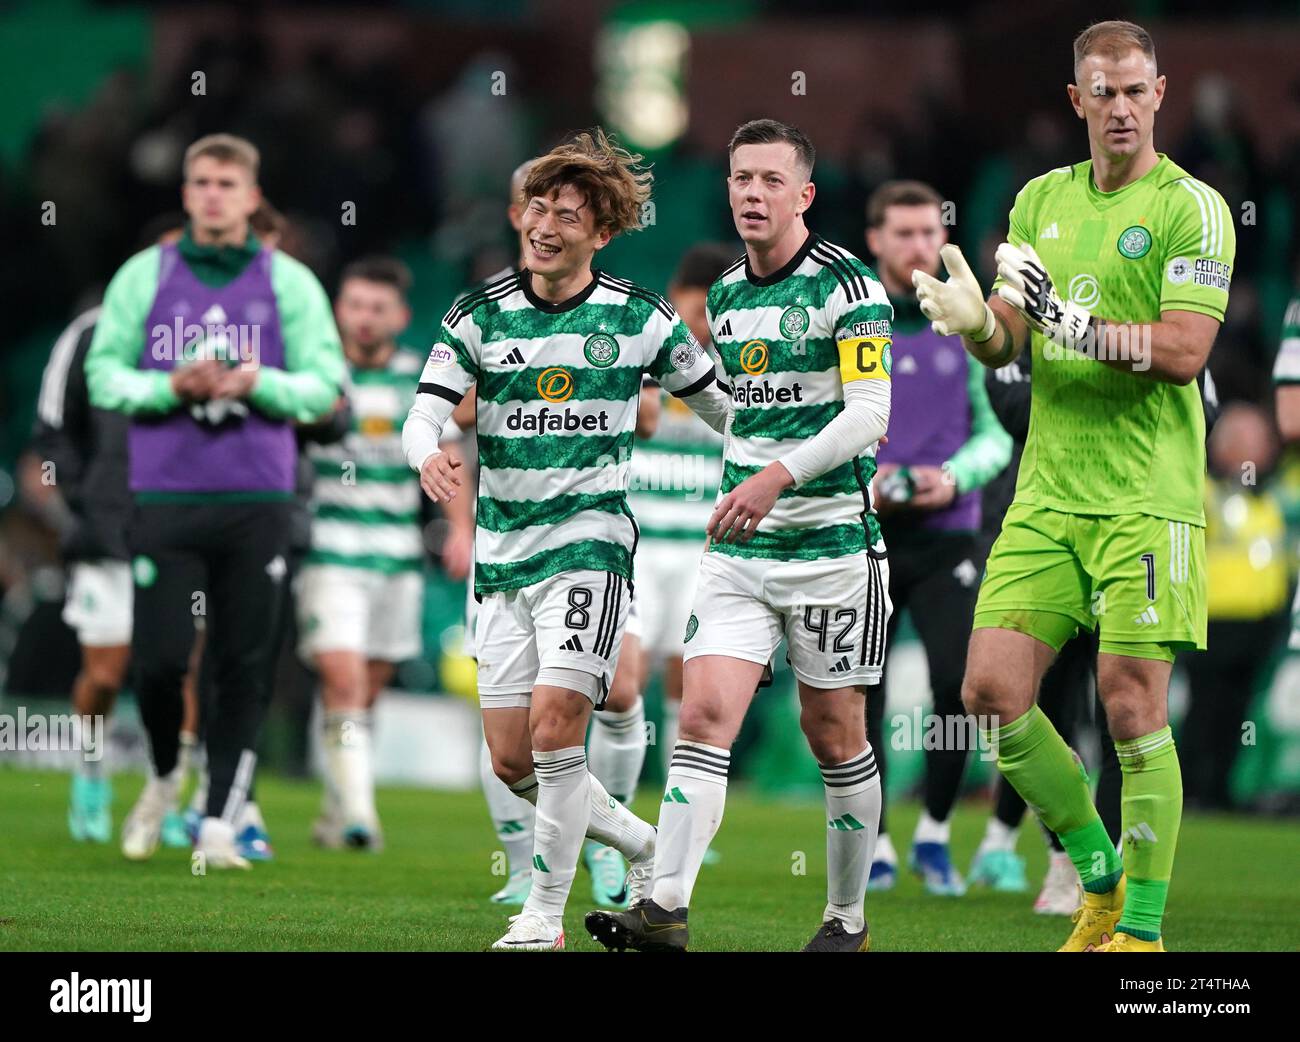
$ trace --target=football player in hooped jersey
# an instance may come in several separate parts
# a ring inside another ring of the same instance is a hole
[[[602,709],[618,658],[631,596],[632,560],[638,530],[626,503],[629,459],[643,375],[648,374],[722,432],[730,412],[730,391],[670,305],[656,294],[591,268],[593,255],[618,233],[636,229],[652,176],[597,129],[535,160],[523,187],[528,201],[520,229],[523,268],[458,301],[445,317],[403,432],[407,458],[429,496],[444,503],[462,492],[458,464],[438,449],[441,430],[469,387],[476,384],[479,484],[476,530],[475,591],[483,598],[475,636],[485,733],[497,775],[536,807],[532,889],[521,911],[494,949],[549,950],[564,947],[562,915],[585,835],[620,851],[629,861],[628,895],[635,901],[649,881],[655,850],[655,830],[613,799],[589,772],[583,743],[592,707]]]
[[[1162,923],[1182,811],[1182,777],[1167,714],[1167,693],[1175,652],[1205,647],[1207,624],[1205,552],[1205,423],[1197,376],[1204,367],[1226,309],[1235,249],[1233,219],[1221,195],[1154,149],[1154,121],[1166,91],[1149,33],[1130,22],[1110,21],[1092,25],[1075,39],[1070,103],[1088,130],[1091,159],[1035,177],[1019,192],[1010,215],[1008,241],[997,249],[998,277],[988,303],[958,250],[945,246],[948,282],[914,274],[923,311],[941,334],[960,333],[969,352],[990,369],[1004,366],[1029,349],[1033,366],[1031,419],[1013,502],[991,552],[978,600],[963,689],[967,710],[999,721],[989,732],[1003,774],[1061,841],[1079,872],[1085,899],[1062,951],[1163,951]],[[1055,656],[1080,628],[1099,629],[1098,687],[1122,772],[1122,863],[1101,823],[1077,759],[1035,702],[1040,682]]]
[[[591,912],[585,922],[594,937],[612,949],[681,950],[687,947],[687,909],[701,862],[722,818],[732,745],[769,658],[785,636],[802,706],[802,725],[825,781],[829,902],[807,951],[865,951],[870,943],[863,904],[880,812],[880,783],[865,732],[865,686],[879,683],[889,611],[887,561],[869,496],[876,446],[888,427],[892,309],[881,283],[863,262],[807,230],[803,216],[813,201],[813,147],[801,131],[769,119],[741,125],[730,142],[729,199],[735,224],[747,250],[710,288],[707,312],[715,347],[734,386],[734,414],[726,442],[721,497],[708,524],[712,542],[703,559],[684,645],[684,694],[676,743],[661,807],[653,883],[646,899],[624,912]]]

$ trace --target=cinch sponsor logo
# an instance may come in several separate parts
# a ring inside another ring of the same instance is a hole
[[[50,1011],[57,1013],[130,1013],[134,1022],[148,1022],[151,1017],[151,979],[81,979],[79,973],[73,972],[68,979],[55,979],[51,984]]]
[[[1229,289],[1231,278],[1231,265],[1221,261],[1209,259],[1197,259],[1194,268],[1194,284],[1226,291]]]
[[[796,382],[789,387],[775,387],[768,379],[739,385],[735,390],[735,404],[739,406],[750,405],[786,404],[803,401],[801,384]]]
[[[508,430],[535,433],[587,431],[608,431],[608,413],[604,410],[595,414],[582,415],[569,408],[562,410],[554,410],[544,407],[535,412],[525,413],[522,407],[518,407],[507,419],[506,426]]]

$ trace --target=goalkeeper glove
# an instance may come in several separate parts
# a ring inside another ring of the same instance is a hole
[[[1004,284],[997,289],[999,296],[1022,313],[1031,325],[1052,341],[1076,350],[1087,335],[1092,317],[1091,312],[1074,302],[1063,302],[1056,291],[1043,263],[1030,244],[1018,248],[1004,242],[997,250],[998,274]]]
[[[946,244],[939,253],[949,277],[945,283],[919,270],[915,270],[912,277],[921,311],[931,322],[933,330],[941,336],[961,335],[977,343],[988,342],[995,330],[995,316],[985,301],[980,286],[960,250],[955,244]]]

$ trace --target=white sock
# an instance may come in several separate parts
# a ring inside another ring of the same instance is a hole
[[[621,803],[629,803],[634,795],[646,755],[644,703],[639,695],[632,708],[620,713],[605,711],[593,713],[588,752],[589,769],[608,793]]]
[[[257,803],[253,801],[246,801],[241,812],[236,828],[237,832],[241,832],[251,825],[265,832],[265,823]]]
[[[76,763],[74,773],[85,779],[94,780],[107,779],[110,774],[108,758],[108,743],[105,737],[101,742],[101,746],[96,751],[98,755],[98,759],[89,759],[85,755],[88,746],[85,738],[78,737],[79,746],[83,751]],[[74,727],[81,728],[81,717],[73,716]]]
[[[678,736],[680,711],[680,701],[665,697],[663,703],[663,721],[662,726],[657,736],[658,745],[662,752],[662,765],[665,775],[669,771]]]
[[[178,757],[179,775],[182,787],[191,770],[195,767],[197,756],[197,739],[195,735],[182,732],[179,739],[179,753]]]
[[[506,852],[509,875],[530,869],[533,851],[534,809],[532,803],[514,793],[511,788],[496,775],[492,767],[490,752],[484,739],[480,750],[479,765],[480,782],[497,837]],[[530,782],[535,793],[536,777],[530,774]]]
[[[189,809],[196,812],[201,816],[206,815],[206,807],[209,778],[207,768],[206,745],[196,740],[196,744],[190,755],[190,769],[194,772],[196,779],[196,785],[189,804]]]
[[[869,743],[862,752],[840,765],[820,765],[824,785],[827,820],[827,886],[828,900],[823,919],[839,918],[848,933],[859,933],[864,927],[864,898],[875,846],[882,802],[881,786],[873,753]]]
[[[344,824],[368,824],[376,820],[369,714],[362,710],[332,710],[326,712],[324,718],[324,736],[326,768],[337,794]]]
[[[881,861],[896,866],[898,862],[897,854],[891,839],[887,833],[880,833],[877,838],[873,858],[877,861]]]
[[[591,813],[587,836],[600,844],[614,848],[629,860],[636,860],[654,851],[655,831],[652,826],[635,815],[625,806],[607,792],[593,772],[590,778]]]
[[[576,746],[565,749],[533,752],[537,789],[533,866],[533,885],[523,910],[551,917],[562,916],[576,871],[579,855],[590,817],[589,779],[584,746]]]
[[[991,851],[1014,851],[1017,842],[1019,829],[1008,826],[995,816],[991,816],[987,822],[984,836],[979,847],[979,853]]]
[[[202,816],[206,816],[207,797],[209,777],[205,768],[199,775],[195,789],[190,802],[190,809]]]
[[[930,817],[928,813],[923,812],[917,824],[912,843],[934,843],[949,844],[950,823],[946,821],[940,822]]]
[[[661,806],[651,898],[661,907],[670,911],[687,907],[704,857],[720,825],[724,810],[730,758],[729,750],[689,741],[678,741],[675,745]]]

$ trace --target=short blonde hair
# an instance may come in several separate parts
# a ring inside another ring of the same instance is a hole
[[[220,162],[238,164],[248,169],[254,183],[257,183],[260,164],[260,154],[256,146],[246,139],[226,133],[217,133],[202,137],[190,145],[185,152],[183,166],[183,173],[187,178],[192,164],[199,157],[210,157]]]
[[[1099,54],[1117,61],[1132,49],[1138,49],[1154,63],[1156,59],[1153,40],[1147,30],[1132,22],[1121,20],[1111,20],[1092,24],[1077,35],[1073,44],[1073,55],[1075,75],[1082,60],[1092,54]]]
[[[613,235],[640,228],[642,205],[650,199],[653,176],[649,169],[639,166],[643,158],[620,147],[598,127],[591,132],[583,132],[534,161],[524,181],[523,192],[525,202],[537,197],[548,197],[569,185],[582,195],[593,212],[596,228],[609,231]]]

